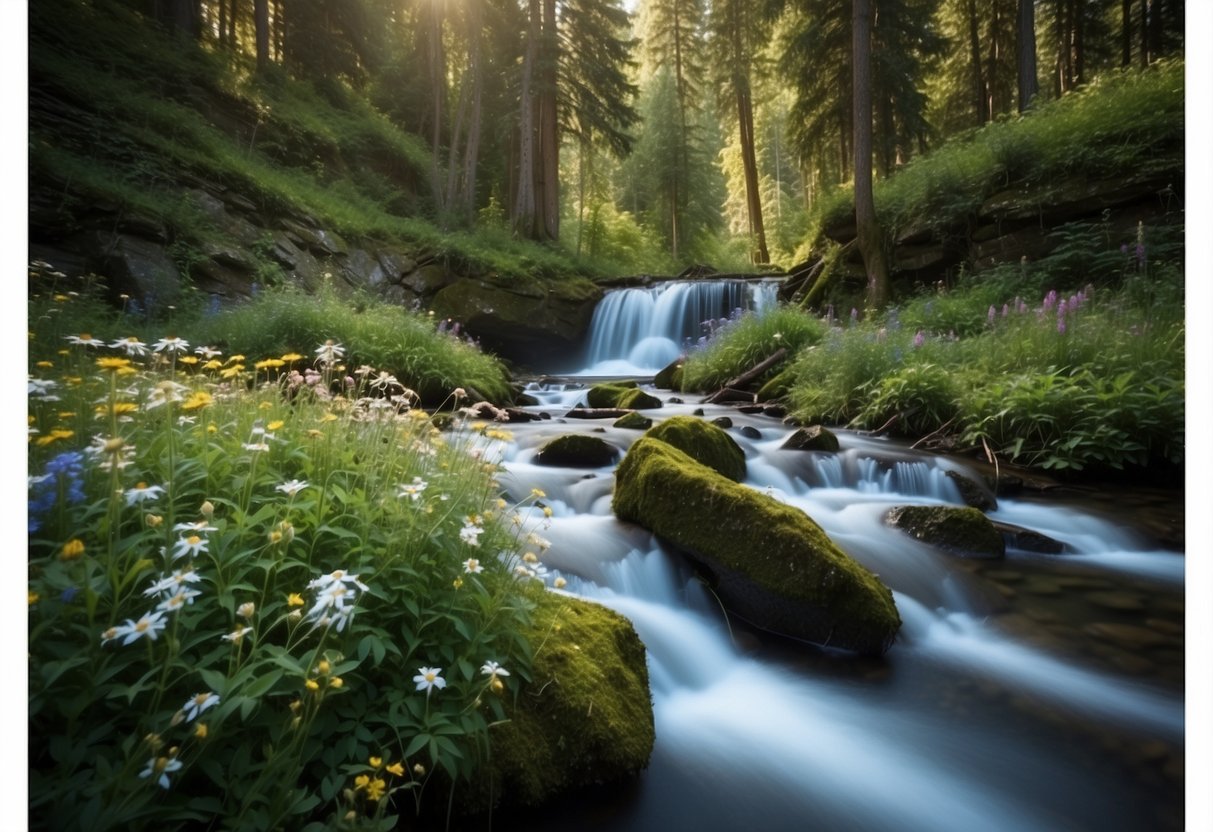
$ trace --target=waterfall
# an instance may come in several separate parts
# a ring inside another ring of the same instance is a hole
[[[647,375],[659,370],[672,361],[703,334],[705,322],[731,318],[746,310],[761,314],[776,305],[778,281],[702,280],[696,281],[665,282],[649,287],[624,289],[608,292],[596,307],[590,326],[587,368],[583,373],[597,375],[614,374]]]

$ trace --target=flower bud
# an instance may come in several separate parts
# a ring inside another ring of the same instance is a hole
[[[237,611],[238,615],[250,621],[255,612],[255,602],[245,602],[238,607]]]
[[[212,519],[215,509],[213,503],[206,499],[201,505],[200,512],[208,521]]]

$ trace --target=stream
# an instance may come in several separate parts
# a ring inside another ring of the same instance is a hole
[[[589,379],[531,386],[545,420],[509,425],[513,440],[500,443],[504,488],[518,501],[540,487],[553,514],[544,565],[568,581],[565,591],[609,606],[630,618],[647,648],[656,728],[654,755],[639,782],[595,801],[576,802],[530,824],[541,830],[964,830],[1179,830],[1184,828],[1184,559],[1124,525],[1131,515],[1122,504],[1108,512],[1037,495],[1000,499],[990,518],[1040,532],[1065,544],[1065,554],[1044,555],[1009,547],[1005,560],[973,561],[949,556],[884,525],[881,517],[895,505],[964,504],[947,471],[965,472],[964,462],[912,451],[898,443],[838,430],[842,448],[837,455],[780,450],[792,428],[775,419],[654,391],[666,404],[644,414],[657,420],[702,410],[706,420],[727,414],[748,462],[746,484],[807,512],[842,549],[872,570],[891,588],[904,625],[885,657],[865,658],[767,635],[726,616],[679,555],[638,526],[615,520],[610,508],[614,466],[592,469],[543,467],[532,462],[539,445],[566,432],[592,432],[624,451],[642,433],[611,427],[611,420],[562,419],[569,408],[583,403]],[[596,343],[587,373],[650,372],[666,352],[644,352],[661,338],[679,346],[694,334],[661,332],[646,324],[608,348]]]

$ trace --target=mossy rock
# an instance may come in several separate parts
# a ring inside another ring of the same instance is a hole
[[[790,435],[781,448],[787,450],[824,451],[829,452],[837,452],[840,447],[839,441],[834,433],[819,425],[809,427],[800,428]]]
[[[666,442],[689,456],[697,462],[736,482],[744,480],[746,473],[746,464],[744,452],[732,438],[720,427],[697,418],[686,416],[674,416],[662,422],[648,431],[647,436]]]
[[[892,509],[886,516],[886,522],[918,540],[960,557],[979,559],[993,559],[1005,557],[1005,544],[1002,536],[993,523],[979,510],[971,507],[937,506],[902,506]]]
[[[790,392],[796,377],[796,373],[792,367],[787,367],[765,382],[758,390],[756,396],[758,401],[764,402],[782,398]]]
[[[657,373],[654,378],[654,386],[660,389],[678,390],[681,379],[683,365],[686,360],[684,356],[680,356]]]
[[[608,608],[573,597],[547,592],[540,599],[529,630],[523,634],[536,648],[531,679],[513,706],[505,707],[509,719],[490,728],[492,793],[502,806],[521,808],[538,806],[590,786],[621,781],[635,776],[648,765],[655,737],[645,649],[629,620]]]
[[[641,390],[635,382],[611,382],[592,386],[587,392],[587,402],[590,408],[656,409],[662,406],[661,400]]]
[[[538,465],[558,467],[584,467],[595,468],[613,464],[619,455],[619,449],[613,445],[598,437],[581,434],[567,434],[555,438],[542,445],[537,452],[534,461]]]
[[[649,435],[637,440],[617,469],[613,508],[618,518],[639,524],[681,549],[703,570],[725,609],[765,630],[815,643],[876,656],[891,646],[901,622],[890,590],[870,571],[841,551],[806,513],[732,481],[669,444]]]
[[[639,412],[632,411],[619,418],[613,423],[613,427],[627,429],[648,430],[653,424],[653,420],[640,414]]]

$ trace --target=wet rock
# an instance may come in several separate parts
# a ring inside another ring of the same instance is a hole
[[[757,429],[749,425],[745,425],[739,429],[739,433],[744,437],[757,440],[762,438],[762,433]]]
[[[1062,554],[1065,550],[1064,544],[1039,532],[999,521],[993,521],[993,525],[1001,535],[1007,548],[1042,554]]]
[[[791,434],[781,447],[785,450],[820,451],[831,452],[837,452],[840,446],[837,436],[825,427],[818,425],[800,428]]]
[[[661,400],[641,390],[635,382],[611,382],[595,385],[587,391],[587,402],[590,408],[649,409],[662,408]]]
[[[901,624],[891,592],[871,572],[842,552],[804,512],[726,478],[663,441],[646,435],[636,442],[617,469],[613,508],[620,519],[637,523],[678,547],[698,566],[728,612],[762,629],[801,640],[878,656],[890,647]]]
[[[677,416],[664,421],[647,432],[646,436],[665,442],[683,452],[699,463],[736,482],[743,481],[746,473],[745,454],[737,444],[723,429],[693,417]]]
[[[595,468],[612,464],[618,458],[619,449],[602,439],[581,434],[567,434],[555,438],[546,443],[537,451],[534,461],[539,465],[559,467],[580,467]]]
[[[653,425],[653,420],[635,411],[631,411],[618,419],[613,423],[613,427],[627,429],[646,430]]]
[[[990,559],[1004,557],[1005,547],[1002,537],[989,519],[977,509],[946,506],[902,506],[893,509],[885,517],[886,522],[918,540],[955,555],[966,558]]]
[[[1085,596],[1089,603],[1099,608],[1121,611],[1137,611],[1146,608],[1140,596],[1127,592],[1091,592]]]
[[[782,419],[787,413],[786,408],[781,405],[766,405],[761,412],[765,415],[774,418],[778,418]]]
[[[949,470],[944,473],[957,487],[965,504],[983,511],[991,511],[997,509],[997,502],[992,492],[974,479],[956,471]]]
[[[726,416],[721,416],[713,419],[711,423],[723,429],[728,429],[733,427],[733,422],[731,418]],[[702,410],[700,410],[699,415],[702,415]]]
[[[701,407],[695,409],[691,414],[695,416],[702,417],[705,415],[705,410]]]
[[[749,404],[740,406],[736,409],[741,413],[751,415],[764,413],[763,412],[766,406],[758,404]]]
[[[685,360],[685,356],[680,356],[657,373],[654,378],[654,386],[660,389],[677,390],[681,388],[682,371]]]

